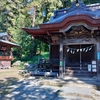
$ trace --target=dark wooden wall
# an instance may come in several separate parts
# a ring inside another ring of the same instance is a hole
[[[59,60],[60,54],[59,49],[59,45],[51,45],[50,48],[50,60],[52,64],[51,67],[52,67],[52,71],[60,72],[59,71]]]
[[[51,45],[50,48],[50,59],[59,59],[59,45]]]

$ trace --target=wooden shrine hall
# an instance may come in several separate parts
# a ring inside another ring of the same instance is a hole
[[[100,4],[98,3],[96,4],[86,5],[80,0],[76,0],[78,1],[73,2],[69,8],[66,8],[58,10],[54,10],[54,16],[51,17],[49,21],[41,24],[39,24],[39,28],[21,28],[29,34],[42,41],[50,45],[50,53],[49,62],[50,64],[48,65],[51,70],[52,68],[52,71],[60,73],[59,74],[59,76],[68,75],[71,73],[77,75],[77,74],[85,76],[91,75],[92,76],[98,76],[96,77],[100,78]]]
[[[12,51],[11,48],[16,47],[20,47],[18,44],[14,43],[7,33],[6,32],[2,32],[1,34],[0,32],[0,69],[9,69],[11,66],[11,62],[13,59]]]

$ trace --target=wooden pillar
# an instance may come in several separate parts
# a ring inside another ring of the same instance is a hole
[[[51,44],[49,44],[49,59],[51,59]]]
[[[50,72],[52,72],[53,68],[52,69],[51,58],[51,43],[49,46],[49,58],[50,68]]]
[[[63,64],[64,66],[63,61],[63,44],[60,44],[60,55],[59,68],[59,77],[62,78],[63,78],[63,73],[64,75],[63,70]]]
[[[10,56],[13,56],[11,49],[10,51]]]
[[[97,45],[97,77],[99,81],[100,79],[100,42],[98,42]]]

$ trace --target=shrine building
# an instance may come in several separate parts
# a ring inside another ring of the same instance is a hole
[[[39,28],[21,28],[29,34],[33,36],[37,39],[50,45],[50,54],[49,59],[50,63],[48,68],[53,70],[51,71],[54,72],[58,72],[59,76],[65,76],[69,75],[70,72],[73,72],[73,75],[81,74],[84,76],[98,76],[96,77],[100,78],[100,3],[86,5],[82,2],[79,0],[77,1],[79,2],[73,2],[69,8],[60,9],[60,10],[53,10],[54,16],[52,16],[48,22],[43,23],[39,24]]]
[[[11,66],[11,62],[13,59],[12,51],[11,48],[17,47],[21,47],[19,45],[13,42],[13,41],[8,34],[9,33],[3,32],[1,33],[0,34],[0,69],[9,69]]]

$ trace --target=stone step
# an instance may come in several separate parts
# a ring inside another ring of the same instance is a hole
[[[73,70],[80,70],[80,67],[66,67],[66,69]],[[82,70],[88,70],[88,68],[86,67],[82,67]]]
[[[95,75],[97,73],[90,72],[83,70],[66,70],[65,73],[67,75],[85,75],[83,76],[90,75]]]
[[[96,76],[96,73],[90,72],[86,70],[82,70],[84,69],[80,70],[81,69],[78,70],[66,69],[65,70],[65,76],[75,77],[73,76],[78,77],[91,77]]]
[[[77,70],[67,69],[66,67],[65,72],[65,74],[71,76],[94,76],[98,73],[89,72],[88,70],[81,69],[83,70],[78,69],[80,70],[75,69]]]
[[[93,90],[86,87],[83,88],[83,87],[67,86],[69,87],[65,86],[67,87],[62,87],[58,92],[58,96],[53,100],[94,100],[94,96],[92,91]]]
[[[65,73],[82,73],[86,74],[90,74],[93,73],[85,70],[67,70],[69,69],[65,70]]]
[[[84,98],[76,96],[58,96],[53,100],[94,100],[91,98]]]
[[[97,75],[89,74],[78,74],[80,73],[72,74],[66,74],[65,72],[65,76],[74,77],[84,77],[93,78],[91,77],[95,76]]]

